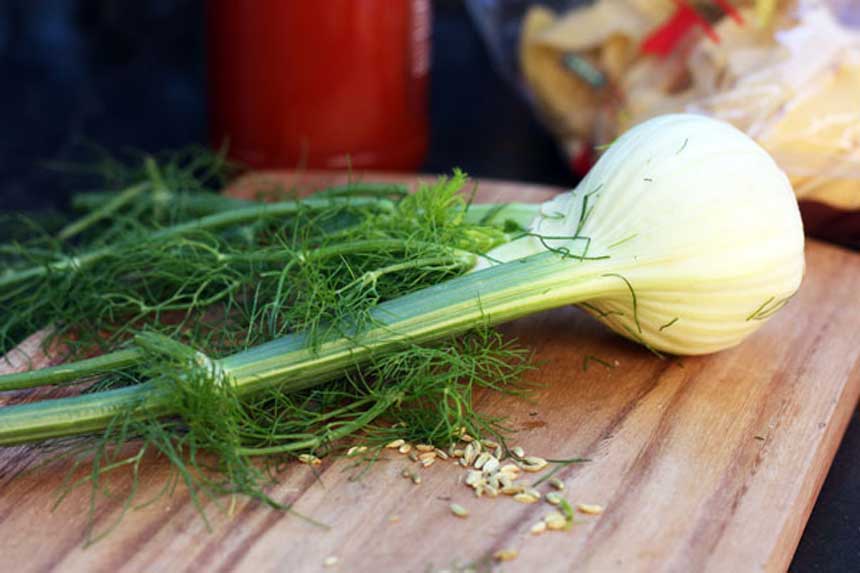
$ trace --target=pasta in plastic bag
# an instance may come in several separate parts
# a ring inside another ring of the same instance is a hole
[[[657,114],[681,111],[706,114],[732,123],[760,142],[788,173],[804,209],[807,226],[813,233],[838,240],[860,242],[860,6],[857,2],[834,0],[698,0],[689,2],[630,0],[600,0],[569,4],[571,9],[555,11],[542,5],[531,5],[522,15],[518,47],[518,75],[538,111],[576,165],[585,165],[596,147],[606,145],[627,128]],[[487,0],[474,0],[471,7],[481,4],[486,9]]]

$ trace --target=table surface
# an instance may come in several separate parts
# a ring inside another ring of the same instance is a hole
[[[11,0],[0,4],[0,84],[15,87],[0,92],[0,125],[4,125],[4,137],[0,143],[0,210],[27,209],[42,211],[63,208],[69,189],[68,176],[44,170],[45,161],[66,161],[80,158],[88,141],[109,149],[130,148],[157,150],[205,140],[205,98],[202,0],[156,0],[124,6],[121,11],[111,2],[94,3],[81,0]],[[526,105],[494,71],[461,3],[441,0],[435,4],[434,56],[431,107],[432,138],[425,171],[446,171],[457,165],[476,176],[522,180],[567,186],[575,183],[549,137],[530,114]],[[855,414],[822,490],[791,567],[795,571],[854,571],[860,550],[860,422]]]

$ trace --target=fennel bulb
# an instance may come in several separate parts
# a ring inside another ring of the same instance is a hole
[[[804,234],[796,199],[788,179],[767,152],[745,134],[726,123],[703,116],[682,114],[658,117],[633,128],[612,145],[584,180],[573,190],[545,203],[531,225],[529,235],[491,250],[481,268],[550,250],[570,256],[570,281],[596,283],[592,294],[582,306],[617,332],[659,350],[680,354],[704,354],[734,346],[755,330],[798,290],[804,271]]]

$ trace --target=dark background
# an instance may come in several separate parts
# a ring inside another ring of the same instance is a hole
[[[158,151],[206,141],[205,50],[202,0],[150,0],[143,2],[107,0],[2,0],[0,8],[0,211],[25,210],[40,212],[65,209],[68,193],[77,189],[69,183],[69,175],[46,169],[48,162],[74,161],[92,157],[88,147],[94,144],[110,150],[131,149]],[[567,186],[576,183],[550,137],[542,130],[525,103],[493,69],[485,49],[462,4],[451,0],[435,2],[431,102],[431,144],[424,170],[430,172],[448,171],[457,165],[475,177],[505,178]],[[792,571],[858,571],[860,564],[860,425],[855,414],[814,510],[791,567]]]

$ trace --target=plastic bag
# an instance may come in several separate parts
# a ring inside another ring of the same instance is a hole
[[[731,122],[761,143],[787,172],[802,203],[814,204],[806,226],[815,233],[839,240],[860,241],[860,5],[849,0],[741,0],[736,2],[697,0],[688,3],[657,0],[610,0],[557,2],[552,5],[484,0],[469,0],[469,6],[491,48],[496,64],[528,94],[535,108],[559,140],[574,165],[584,171],[595,156],[594,148],[609,143],[624,130],[654,115],[682,111],[707,114]]]

